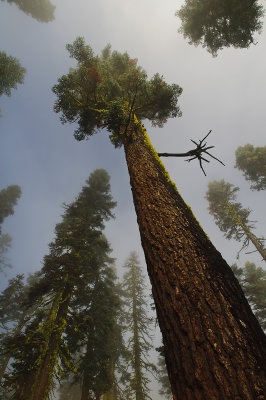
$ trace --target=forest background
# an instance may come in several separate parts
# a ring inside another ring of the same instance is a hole
[[[58,79],[74,63],[69,59],[65,46],[79,36],[83,36],[97,54],[110,42],[114,50],[127,51],[132,58],[137,58],[150,76],[157,72],[163,75],[167,82],[179,84],[184,90],[180,98],[182,118],[170,121],[161,129],[145,124],[156,151],[184,152],[191,148],[189,139],[199,140],[211,129],[210,145],[215,145],[214,155],[218,156],[227,166],[222,166],[214,161],[206,166],[207,178],[203,175],[197,163],[186,163],[181,159],[162,160],[184,199],[190,206],[209,237],[230,265],[235,261],[236,255],[241,245],[234,241],[227,242],[207,211],[208,202],[204,199],[208,181],[224,179],[242,188],[238,198],[242,205],[253,209],[252,220],[258,220],[256,235],[264,235],[265,217],[265,193],[252,191],[239,170],[234,169],[234,153],[237,147],[249,143],[258,146],[265,146],[265,115],[266,58],[265,53],[266,35],[265,30],[255,38],[258,43],[245,50],[225,49],[215,59],[204,49],[188,45],[178,30],[180,22],[174,13],[181,7],[182,2],[169,0],[166,5],[158,1],[145,1],[99,0],[97,4],[82,0],[59,0],[52,3],[56,6],[54,22],[41,23],[24,14],[14,6],[1,1],[0,24],[0,46],[7,54],[18,58],[27,71],[24,84],[9,97],[2,96],[0,102],[1,111],[0,126],[1,156],[0,160],[1,188],[15,183],[22,187],[22,195],[15,210],[15,215],[6,219],[2,230],[13,237],[12,248],[7,256],[13,268],[1,282],[1,290],[5,287],[7,280],[16,274],[33,272],[41,267],[43,256],[48,252],[48,243],[54,238],[54,227],[63,212],[61,205],[72,201],[91,172],[97,168],[105,168],[111,176],[112,197],[118,202],[115,219],[107,224],[106,235],[114,250],[113,255],[117,260],[118,271],[132,249],[138,252],[145,267],[130,190],[123,150],[116,150],[110,146],[108,136],[103,134],[95,136],[85,143],[76,143],[73,137],[74,126],[62,125],[53,110],[54,96],[51,89]],[[262,264],[257,253],[246,256],[243,252],[238,263],[242,267],[246,260],[254,261],[258,266]]]

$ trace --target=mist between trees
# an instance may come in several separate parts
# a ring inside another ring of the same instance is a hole
[[[162,362],[159,370],[149,359],[155,322],[150,309],[151,300],[146,289],[145,278],[136,253],[132,252],[124,264],[125,272],[122,282],[118,282],[114,261],[111,257],[111,248],[103,233],[104,221],[113,217],[112,210],[116,205],[110,193],[109,176],[105,170],[96,170],[90,176],[81,192],[72,204],[64,206],[65,210],[61,223],[57,224],[55,230],[55,239],[50,245],[50,252],[44,259],[44,267],[25,281],[23,275],[18,275],[9,281],[7,288],[0,295],[1,351],[1,399],[46,399],[55,389],[55,381],[60,381],[58,393],[60,399],[151,399],[149,384],[151,378],[149,371],[158,379],[164,376],[163,390],[167,390],[166,370],[162,368]],[[13,207],[20,193],[18,187],[11,187],[0,192],[0,200],[3,219],[14,212]]]
[[[65,47],[77,64],[52,87],[56,98],[54,108],[62,123],[75,123],[74,139],[81,141],[101,131],[108,134],[112,145],[124,149],[136,214],[158,321],[163,337],[163,345],[158,348],[160,359],[159,369],[150,360],[152,320],[145,305],[150,301],[145,298],[144,281],[137,256],[132,252],[125,263],[126,272],[122,283],[118,283],[110,245],[103,233],[105,222],[112,218],[115,204],[110,192],[109,174],[100,168],[92,173],[74,202],[66,206],[62,221],[55,227],[55,236],[43,261],[43,267],[25,282],[23,275],[16,275],[1,294],[1,387],[3,399],[28,400],[46,400],[56,389],[60,381],[59,396],[63,399],[100,400],[152,399],[149,384],[152,374],[162,382],[161,395],[178,400],[232,399],[261,400],[266,396],[266,371],[265,306],[265,270],[249,262],[242,266],[235,265],[230,268],[203,230],[171,180],[149,138],[143,122],[147,120],[154,126],[162,127],[169,118],[181,117],[179,102],[183,89],[177,84],[168,84],[158,72],[150,80],[137,60],[124,53],[114,52],[108,44],[98,56],[83,38],[79,37]],[[182,22],[181,31],[191,44],[202,45],[214,56],[225,47],[246,48],[255,43],[253,34],[261,32],[263,9],[256,1],[227,1],[222,4],[188,0],[177,14]],[[224,181],[209,183],[207,195],[210,212],[227,238],[242,242],[242,250],[253,244],[265,262],[264,238],[253,233],[255,226],[250,217],[251,211],[235,200],[238,187]],[[252,183],[252,189],[265,190],[265,149],[247,145],[238,149],[236,165]],[[0,94],[10,95],[12,89],[23,82],[25,71],[17,59],[1,51],[0,65],[3,77]],[[53,19],[54,6],[48,1],[41,1],[35,10],[32,2],[9,0],[38,21],[47,22]],[[9,187],[1,192],[2,220],[12,213],[21,190],[17,187]],[[203,172],[202,161],[210,162],[202,157],[210,147],[202,143],[207,136],[193,150],[182,154],[199,160]],[[3,270],[8,264],[5,257],[11,240],[9,236],[1,235],[1,261]],[[164,357],[169,378],[165,374]]]
[[[55,239],[50,245],[50,253],[45,257],[43,268],[27,278],[26,283],[23,275],[18,275],[9,281],[7,288],[0,294],[1,352],[0,376],[1,380],[1,399],[45,399],[57,391],[60,400],[89,399],[117,400],[130,399],[153,399],[150,384],[155,378],[161,386],[159,393],[162,398],[171,399],[172,395],[164,360],[164,346],[158,347],[158,365],[150,361],[155,324],[155,318],[150,306],[152,301],[146,288],[146,281],[136,253],[132,252],[124,264],[125,273],[121,282],[117,280],[115,263],[111,256],[111,248],[103,233],[104,222],[113,217],[112,210],[116,204],[111,195],[108,173],[104,170],[97,170],[92,173],[74,202],[64,206],[65,211],[61,222],[55,228]],[[248,226],[247,220],[248,212],[235,202],[235,192],[239,190],[230,184],[211,182],[207,194],[211,212],[215,215],[219,226],[229,238],[234,234],[239,241],[244,237],[243,225],[239,226],[235,214]],[[233,269],[261,325],[265,329],[266,319],[265,295],[266,287],[266,271],[247,261],[244,268],[233,265]],[[19,186],[11,186],[0,192],[1,222],[14,212],[14,207],[21,193]],[[227,212],[228,204],[234,209],[234,213]],[[1,262],[4,269],[5,263]]]

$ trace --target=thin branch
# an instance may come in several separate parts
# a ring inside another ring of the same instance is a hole
[[[197,147],[185,153],[158,153],[159,158],[160,157],[192,157],[185,161],[189,162],[195,159],[198,159],[200,166],[200,167],[206,177],[206,174],[202,165],[202,161],[209,163],[210,161],[203,157],[202,154],[206,154],[220,163],[225,166],[225,164],[220,160],[208,152],[208,150],[209,150],[215,147],[216,146],[210,146],[206,147],[208,142],[204,142],[210,134],[212,131],[211,129],[204,138],[197,143],[197,142],[191,139],[192,144],[193,142],[196,146]]]

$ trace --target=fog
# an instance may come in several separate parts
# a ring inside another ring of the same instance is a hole
[[[235,160],[234,154],[237,147],[249,143],[255,146],[265,146],[266,30],[255,37],[258,43],[245,50],[223,49],[215,59],[203,48],[189,45],[178,31],[180,22],[174,13],[181,7],[182,1],[138,0],[99,0],[95,2],[84,0],[52,0],[56,7],[54,22],[40,23],[6,2],[0,3],[0,36],[1,50],[17,58],[27,70],[24,83],[8,97],[0,97],[1,188],[14,184],[21,185],[22,195],[15,209],[15,214],[7,218],[3,226],[3,233],[9,233],[13,238],[12,247],[8,254],[9,262],[13,265],[1,282],[1,288],[6,286],[7,279],[19,273],[27,274],[41,268],[43,256],[48,253],[48,244],[54,237],[54,228],[63,213],[62,204],[73,201],[91,172],[97,168],[105,168],[111,176],[112,195],[118,204],[115,210],[116,219],[108,223],[105,232],[113,250],[119,276],[123,263],[133,249],[139,254],[145,271],[145,263],[140,241],[123,149],[116,149],[111,145],[107,134],[103,132],[83,142],[76,142],[73,136],[75,125],[62,125],[57,114],[53,112],[54,95],[51,89],[61,75],[68,72],[74,61],[68,57],[65,45],[74,41],[77,36],[83,36],[97,55],[109,42],[118,52],[127,51],[147,71],[149,78],[158,71],[168,83],[178,83],[184,89],[179,101],[183,116],[170,121],[162,128],[155,128],[143,121],[157,152],[185,152],[194,147],[189,139],[200,140],[212,129],[207,144],[216,146],[211,153],[224,162],[224,166],[214,160],[204,166],[207,176],[202,173],[197,160],[189,163],[180,158],[163,159],[164,164],[183,198],[192,209],[204,230],[229,264],[235,262],[241,243],[226,240],[208,213],[205,195],[209,181],[222,179],[240,187],[239,200],[244,206],[253,209],[252,220],[258,220],[256,234],[261,237],[265,232],[265,192],[253,192],[239,170],[234,168]],[[262,264],[257,253],[246,255],[243,251],[238,262],[242,267],[247,260]],[[154,392],[153,400],[159,399]]]

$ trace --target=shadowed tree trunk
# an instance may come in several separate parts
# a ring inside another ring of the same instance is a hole
[[[162,332],[165,349],[166,361],[174,400],[223,400],[227,399],[250,400],[266,398],[266,381],[265,377],[266,357],[266,341],[264,333],[252,312],[237,281],[228,265],[210,241],[170,180],[157,154],[149,143],[147,133],[135,119],[135,124],[130,124],[131,135],[124,135],[124,146],[141,239],[151,283],[160,327]]]
[[[47,399],[50,389],[56,362],[58,356],[58,352],[60,344],[62,333],[65,327],[69,304],[73,287],[68,276],[60,301],[56,317],[54,326],[49,338],[46,349],[46,352],[42,359],[38,374],[36,374],[35,380],[31,397],[27,397],[27,399],[34,400],[43,400]]]

